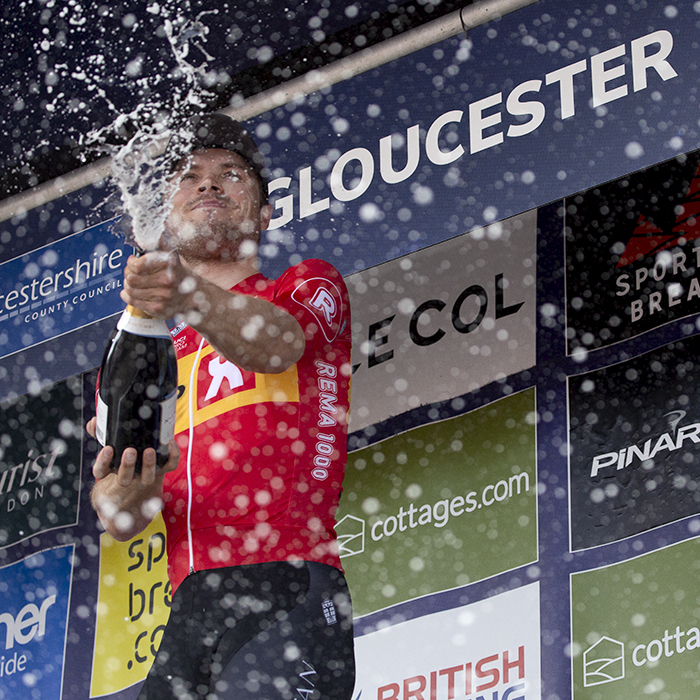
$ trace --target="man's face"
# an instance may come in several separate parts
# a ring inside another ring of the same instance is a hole
[[[177,189],[173,197],[173,207],[167,222],[168,244],[188,260],[241,260],[255,254],[261,230],[267,228],[271,213],[270,205],[261,206],[260,183],[252,168],[241,155],[224,149],[205,149],[196,151],[182,161],[172,180]]]

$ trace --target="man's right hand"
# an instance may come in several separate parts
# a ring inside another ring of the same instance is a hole
[[[177,314],[186,314],[193,305],[192,296],[201,281],[195,274],[186,270],[183,266],[177,253],[160,251],[146,253],[140,256],[133,255],[128,258],[124,273],[124,287],[120,294],[123,301],[155,317],[164,319],[173,318]]]

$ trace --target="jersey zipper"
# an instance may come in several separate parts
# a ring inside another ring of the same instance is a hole
[[[192,479],[192,466],[191,462],[194,436],[194,403],[196,396],[196,379],[200,355],[205,342],[205,340],[202,336],[192,368],[189,381],[188,414],[189,429],[188,430],[188,447],[186,467],[188,491],[187,506],[187,530],[189,562],[189,568],[190,574],[195,572],[194,563],[193,541],[192,537],[191,516],[193,498]]]

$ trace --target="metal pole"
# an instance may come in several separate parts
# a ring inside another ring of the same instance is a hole
[[[309,94],[390,62],[421,49],[529,5],[535,4],[539,0],[484,0],[447,15],[321,68],[312,71],[250,98],[231,105],[222,112],[242,121],[288,103],[297,98]],[[104,158],[26,191],[0,201],[0,223],[5,220],[104,179],[110,174],[110,158]]]

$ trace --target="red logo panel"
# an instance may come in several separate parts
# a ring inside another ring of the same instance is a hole
[[[327,341],[332,342],[338,335],[342,327],[343,315],[341,294],[335,284],[324,278],[312,278],[301,283],[294,291],[291,296],[298,303],[313,314],[317,320]]]
[[[197,388],[198,408],[200,408],[244,390],[254,389],[256,385],[255,380],[255,373],[243,371],[234,364],[214,353],[202,359],[198,371],[198,384]]]

